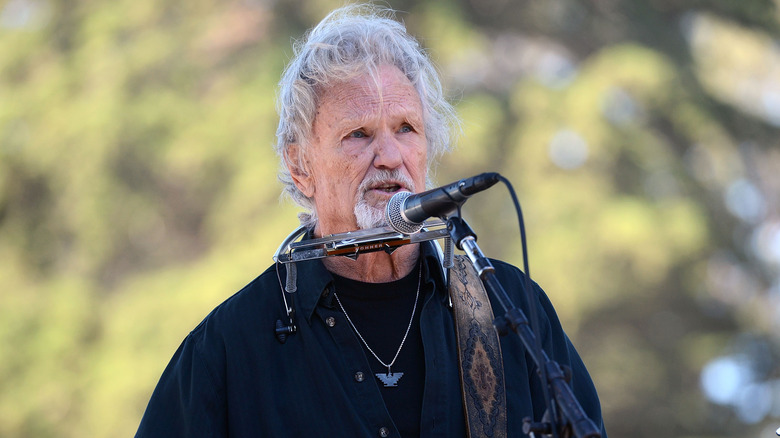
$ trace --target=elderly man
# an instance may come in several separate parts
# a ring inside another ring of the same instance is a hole
[[[453,311],[441,264],[432,243],[403,245],[391,253],[380,251],[363,254],[356,258],[332,257],[296,263],[295,304],[286,304],[282,281],[289,267],[277,263],[217,308],[187,336],[161,377],[144,415],[137,436],[298,436],[461,437],[474,434],[463,386]],[[333,12],[306,36],[280,83],[278,149],[284,164],[281,178],[290,196],[309,211],[301,216],[309,239],[384,225],[384,208],[391,196],[400,191],[420,192],[426,188],[429,161],[448,147],[450,129],[456,122],[452,108],[444,99],[434,67],[413,38],[385,11],[368,6],[349,6]],[[541,419],[546,408],[537,370],[516,337],[506,336],[500,339],[503,379],[488,373],[486,386],[499,389],[504,415],[487,415],[490,430],[483,433],[499,436],[522,436],[523,418]],[[495,261],[497,276],[519,304],[531,293],[540,314],[542,344],[549,355],[572,370],[570,384],[588,416],[604,435],[598,398],[587,371],[563,331],[551,305],[541,289],[523,290],[523,274],[514,267]],[[276,321],[293,309],[295,329],[285,338],[272,334]]]

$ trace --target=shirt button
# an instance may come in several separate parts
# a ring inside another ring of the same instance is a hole
[[[336,323],[336,321],[334,317],[329,317],[327,318],[326,319],[326,323],[328,326],[329,327],[334,327]]]
[[[390,432],[388,428],[386,427],[381,427],[379,430],[379,436],[383,438],[385,438],[389,436],[390,434]]]
[[[359,371],[355,373],[354,378],[357,382],[363,382],[365,377],[364,373],[360,371]]]

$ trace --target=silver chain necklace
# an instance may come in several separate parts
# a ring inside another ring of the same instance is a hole
[[[344,314],[351,327],[368,350],[380,364],[387,368],[387,373],[376,373],[375,376],[383,383],[385,387],[397,387],[398,382],[404,373],[400,372],[392,373],[391,368],[397,359],[410,331],[414,318],[418,301],[421,284],[422,266],[420,267],[417,290],[413,309],[411,317],[405,333],[396,353],[391,362],[387,364],[379,358],[377,354],[373,351],[356,327],[347,313],[334,289],[333,294],[340,308]]]

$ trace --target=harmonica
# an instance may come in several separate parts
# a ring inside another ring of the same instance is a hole
[[[301,240],[308,232],[308,228],[302,226],[298,228],[285,239],[274,254],[273,261],[280,263],[288,263],[337,256],[344,256],[356,259],[360,254],[378,251],[392,252],[399,247],[404,245],[445,238],[449,239],[449,233],[443,220],[433,220],[425,223],[424,227],[418,232],[409,235],[398,232],[389,227],[382,227],[335,234],[313,239]]]

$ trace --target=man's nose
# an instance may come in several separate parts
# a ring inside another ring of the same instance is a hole
[[[391,133],[383,133],[377,135],[374,141],[374,160],[373,165],[378,168],[394,169],[399,167],[403,164],[403,159],[401,151],[402,145],[400,141]]]

